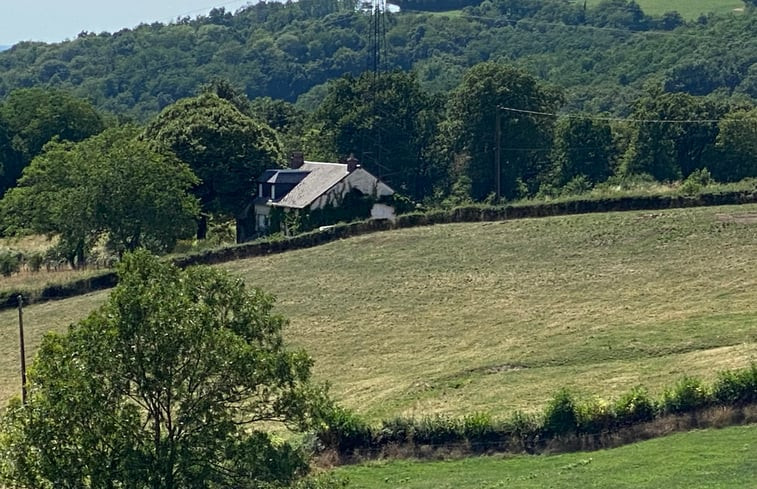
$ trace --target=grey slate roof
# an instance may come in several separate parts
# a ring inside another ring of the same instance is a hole
[[[309,172],[292,190],[279,200],[272,203],[273,206],[296,208],[300,209],[308,206],[319,197],[325,193],[349,174],[346,165],[337,163],[328,163],[306,161],[298,170],[288,170],[291,172]],[[287,170],[280,170],[279,172],[286,172]]]

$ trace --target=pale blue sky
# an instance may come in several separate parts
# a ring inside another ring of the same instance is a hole
[[[206,14],[214,7],[223,7],[232,12],[248,4],[256,3],[256,0],[123,0],[119,1],[105,0],[0,0],[0,45],[11,45],[24,40],[55,42],[75,38],[81,31],[88,31],[98,33],[103,31],[114,32],[126,27],[131,28],[143,23],[158,21],[166,23],[184,16],[194,17]]]

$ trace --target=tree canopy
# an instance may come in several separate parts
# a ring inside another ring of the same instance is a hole
[[[717,121],[725,114],[725,107],[712,101],[682,93],[671,94],[655,91],[636,100],[633,116],[636,121],[634,134],[625,156],[624,171],[630,174],[647,173],[660,181],[670,181],[686,177],[694,171],[706,166],[705,156],[713,148],[718,130]],[[664,123],[655,122],[660,120],[669,121]]]
[[[497,178],[502,178],[502,195],[509,199],[519,196],[519,187],[524,185],[533,189],[538,187],[540,177],[547,169],[549,151],[553,137],[554,118],[534,113],[556,113],[561,100],[560,92],[541,83],[523,71],[502,64],[487,62],[475,66],[468,71],[459,87],[452,93],[449,108],[449,120],[453,149],[469,158],[461,171],[470,178],[473,198],[479,201],[495,191]],[[501,175],[496,175],[495,160],[497,117],[500,121]],[[526,112],[513,112],[504,109],[515,109]]]
[[[566,118],[558,121],[555,130],[555,144],[553,157],[558,185],[564,185],[574,178],[583,177],[592,183],[603,182],[614,173],[618,152],[614,142],[611,128],[608,122],[595,120],[589,117],[583,118]]]
[[[322,397],[309,381],[312,361],[304,352],[287,350],[281,335],[285,320],[272,312],[274,298],[257,289],[247,289],[241,281],[211,267],[195,267],[183,270],[157,260],[144,251],[125,256],[118,269],[119,282],[106,304],[72,327],[66,335],[48,333],[29,372],[27,406],[12,402],[3,421],[0,467],[3,483],[15,487],[171,489],[175,488],[270,487],[287,484],[307,471],[301,454],[286,443],[276,443],[261,428],[262,423],[281,423],[294,429],[307,427]]]
[[[192,192],[200,199],[204,213],[216,213],[240,220],[244,218],[255,191],[254,181],[265,169],[278,167],[283,164],[284,159],[276,133],[267,125],[244,114],[232,103],[213,93],[207,92],[194,97],[181,100],[168,107],[145,129],[143,138],[153,144],[155,148],[172,155],[187,164],[200,179]],[[204,238],[204,228],[202,224],[198,236]]]
[[[0,196],[9,188],[13,186],[23,170],[35,156],[39,154],[46,143],[55,138],[65,141],[78,142],[102,131],[106,125],[104,118],[89,102],[75,97],[66,91],[32,88],[17,90],[11,93],[0,107],[0,166],[4,166],[4,172],[0,176]]]
[[[6,233],[33,232],[60,236],[60,251],[71,263],[82,264],[90,250],[102,237],[106,238],[111,249],[118,252],[144,247],[157,251],[170,251],[178,238],[190,236],[194,231],[194,218],[198,211],[197,202],[186,192],[198,181],[187,166],[150,149],[147,143],[136,139],[138,129],[126,127],[110,129],[79,143],[54,141],[48,144],[24,171],[17,187],[10,190],[0,202],[0,220]]]
[[[348,75],[340,78],[329,84],[327,95],[316,112],[313,118],[324,126],[320,134],[322,143],[333,154],[343,157],[354,154],[369,171],[380,177],[396,190],[417,199],[424,198],[430,191],[434,163],[429,158],[428,151],[442,116],[442,105],[434,103],[434,99],[422,90],[415,76],[410,73],[397,71],[377,76],[371,72],[366,72],[357,78]]]
[[[628,116],[629,104],[650,82],[666,86],[668,90],[726,98],[735,93],[753,93],[756,44],[755,33],[757,18],[752,7],[743,13],[688,15],[688,20],[672,12],[656,17],[643,12],[633,0],[615,0],[589,3],[560,0],[406,0],[407,11],[389,15],[386,24],[386,66],[418,71],[418,80],[426,90],[445,91],[455,88],[467,68],[487,60],[506,61],[544,80],[565,87],[569,106],[589,112],[609,111]],[[222,74],[252,99],[264,96],[294,102],[330,80],[348,73],[357,76],[369,66],[371,17],[355,10],[355,0],[311,1],[255,3],[233,13],[220,9],[194,19],[180,18],[168,25],[153,23],[111,33],[81,33],[76,39],[52,45],[26,42],[0,54],[0,99],[19,87],[47,87],[65,89],[92,100],[98,108],[145,121],[179,99],[191,96],[212,77]],[[435,15],[411,10],[438,10],[452,7],[461,9],[451,15]]]

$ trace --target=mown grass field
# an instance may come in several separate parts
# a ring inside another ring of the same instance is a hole
[[[307,349],[316,361],[315,377],[331,383],[335,399],[374,420],[399,415],[463,414],[479,410],[506,417],[515,410],[539,410],[562,385],[582,394],[612,398],[638,384],[647,385],[655,396],[685,373],[712,379],[718,370],[745,366],[757,359],[757,205],[651,212],[627,212],[488,223],[442,225],[366,235],[310,249],[235,262],[222,266],[278,296],[278,310],[292,320],[286,332],[290,341]],[[44,330],[62,330],[105,299],[105,292],[27,308],[25,318],[30,353]],[[4,399],[18,391],[16,311],[0,312],[0,395]]]
[[[525,489],[550,488],[657,489],[663,487],[667,489],[734,488],[752,489],[757,487],[757,426],[749,426],[684,433],[605,451],[545,456],[482,457],[440,462],[418,462],[406,461],[375,463],[337,469],[336,473],[349,479],[351,488],[358,489],[398,488],[407,489]]]
[[[671,11],[677,11],[686,19],[690,20],[697,19],[700,15],[712,12],[719,13],[727,13],[737,11],[744,9],[745,5],[743,1],[737,0],[671,0],[667,1],[657,0],[637,0],[637,2],[645,13],[658,16]],[[589,0],[588,5],[597,5],[602,0]]]

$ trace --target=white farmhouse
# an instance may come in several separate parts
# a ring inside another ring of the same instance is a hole
[[[343,163],[336,163],[305,161],[302,153],[295,153],[292,157],[289,169],[267,169],[257,180],[257,196],[254,202],[255,226],[258,234],[264,234],[270,230],[272,212],[278,208],[285,213],[308,212],[338,207],[346,201],[346,197],[352,193],[370,197],[375,201],[394,194],[394,190],[359,165],[357,159],[352,156]],[[394,219],[394,210],[389,206],[376,202],[371,210],[371,217],[383,219]]]

